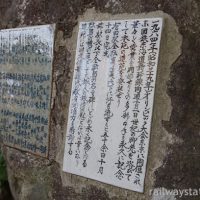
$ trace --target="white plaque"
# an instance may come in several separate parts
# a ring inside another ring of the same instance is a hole
[[[154,95],[158,58],[162,27],[162,18],[149,18],[142,19],[110,21],[80,22],[77,46],[74,75],[71,96],[69,111],[65,149],[63,171],[82,176],[120,187],[143,193],[151,125]]]

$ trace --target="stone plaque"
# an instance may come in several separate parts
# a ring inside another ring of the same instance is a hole
[[[74,76],[73,81],[69,111],[63,171],[82,176],[124,188],[140,192],[143,192],[151,125],[156,75],[162,27],[162,18],[150,18],[148,19],[109,21],[81,22],[79,27]]]
[[[39,26],[2,30],[0,32],[0,137],[4,144],[42,156],[47,157],[48,155],[49,131],[50,102],[51,96],[52,72],[53,50],[55,25],[43,25]]]

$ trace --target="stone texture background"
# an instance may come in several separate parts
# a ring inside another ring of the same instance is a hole
[[[44,200],[48,199],[63,200],[141,200],[181,199],[191,200],[200,198],[196,196],[174,197],[152,196],[149,191],[156,188],[175,189],[200,188],[200,82],[200,58],[199,54],[200,44],[200,2],[196,0],[81,0],[0,0],[0,29],[42,24],[57,23],[53,77],[53,85],[50,136],[50,148],[49,159],[45,159],[1,145],[6,159],[10,185],[13,196],[17,200]],[[145,193],[141,194],[126,190],[62,172],[62,161],[67,119],[67,114],[70,95],[70,90],[73,73],[73,66],[76,42],[77,27],[78,21],[96,19],[124,19],[145,17],[158,16],[163,17],[165,22],[162,39],[156,91],[154,111],[145,187]]]

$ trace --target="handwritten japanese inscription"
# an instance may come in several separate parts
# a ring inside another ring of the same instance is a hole
[[[44,26],[39,26],[23,28],[9,29],[0,31],[0,137],[3,142],[8,145],[19,149],[37,154],[41,156],[47,157],[48,153],[49,131],[49,123],[50,105],[51,93],[52,71],[53,50],[54,38],[54,25],[42,25]]]
[[[151,125],[154,93],[162,25],[162,18],[152,18],[148,19],[109,21],[85,22],[80,23],[77,46],[75,67],[69,111],[63,170],[70,173],[75,174],[124,188],[140,192],[143,192]]]

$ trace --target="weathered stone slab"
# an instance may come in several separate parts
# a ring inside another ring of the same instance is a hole
[[[16,148],[46,157],[48,156],[49,130],[50,102],[51,96],[52,72],[54,36],[55,25],[42,25],[44,26],[39,26],[2,30],[0,32],[0,136],[5,144]]]
[[[68,172],[124,188],[140,192],[143,192],[151,125],[154,93],[156,78],[157,66],[162,27],[162,18],[148,18],[145,19],[84,22],[80,23],[77,46],[75,66],[68,120],[67,135],[63,170]]]

